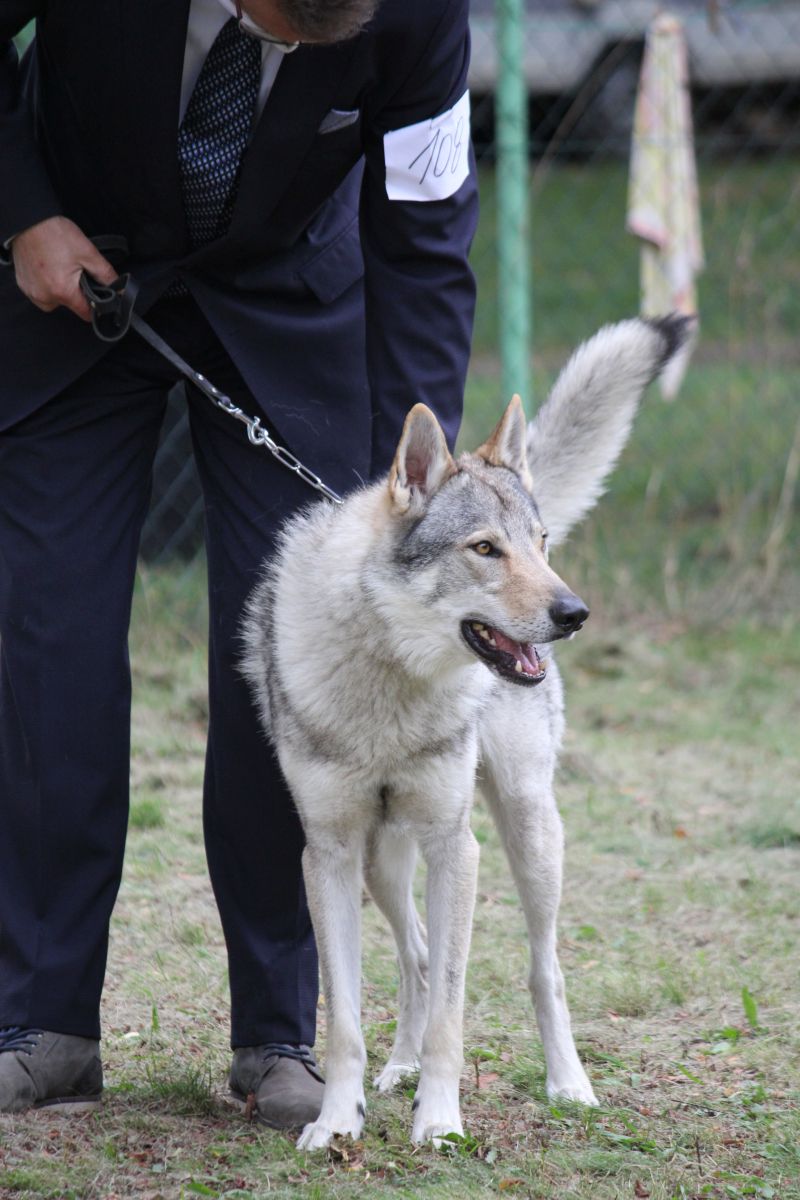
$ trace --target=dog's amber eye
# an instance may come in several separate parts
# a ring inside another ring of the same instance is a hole
[[[482,556],[489,556],[496,552],[493,543],[487,540],[484,540],[477,543],[472,547],[475,551],[477,553]]]

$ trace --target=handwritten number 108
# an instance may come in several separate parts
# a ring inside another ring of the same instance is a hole
[[[458,168],[463,148],[463,136],[464,118],[459,116],[454,133],[445,132],[440,128],[435,130],[430,141],[409,164],[408,171],[416,169],[421,172],[417,181],[421,186],[430,172],[436,178],[440,178],[449,170],[451,174],[455,174]]]

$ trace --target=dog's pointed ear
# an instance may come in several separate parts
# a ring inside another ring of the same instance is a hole
[[[514,471],[528,492],[532,492],[533,484],[528,463],[526,446],[527,432],[527,424],[520,396],[515,394],[491,436],[475,451],[475,455],[483,459],[492,466],[502,466]]]
[[[414,499],[424,502],[458,469],[450,453],[442,429],[433,413],[423,404],[419,403],[414,406],[407,416],[389,477],[389,492],[393,506],[400,513],[408,513]]]

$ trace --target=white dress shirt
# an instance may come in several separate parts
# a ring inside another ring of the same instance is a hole
[[[183,67],[180,110],[180,118],[182,122],[188,102],[208,52],[219,31],[230,17],[236,15],[234,0],[191,0]],[[262,42],[262,57],[261,81],[254,122],[260,117],[287,49],[281,45]]]

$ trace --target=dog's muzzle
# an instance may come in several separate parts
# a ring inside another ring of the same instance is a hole
[[[461,629],[462,635],[468,647],[503,678],[523,686],[534,686],[542,682],[546,675],[546,663],[540,659],[536,647],[531,643],[519,643],[494,627],[475,619],[462,622]]]
[[[461,622],[461,633],[468,647],[482,660],[504,679],[523,686],[535,686],[545,679],[547,671],[546,660],[541,659],[535,644],[517,641],[493,626],[476,618]],[[557,596],[547,612],[555,630],[548,641],[571,637],[580,629],[589,615],[589,610],[579,598],[568,590]]]

